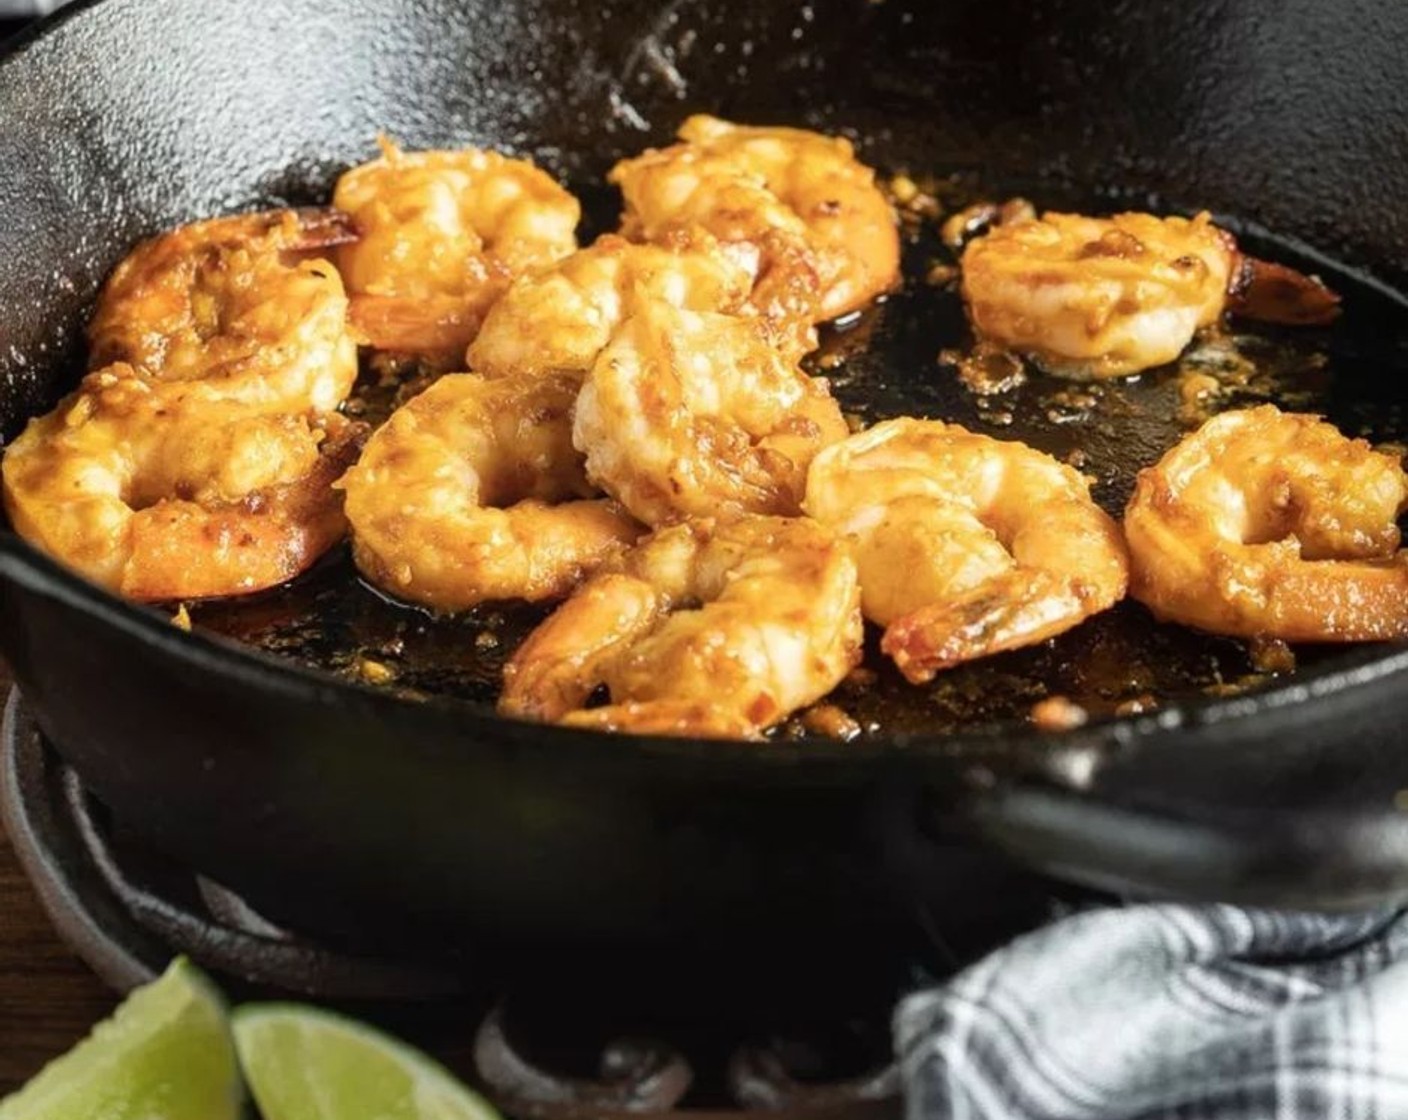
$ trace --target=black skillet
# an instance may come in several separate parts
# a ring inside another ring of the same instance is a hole
[[[501,721],[465,681],[422,701],[170,624],[164,613],[127,606],[69,576],[9,534],[0,534],[0,641],[38,721],[95,792],[164,849],[209,871],[277,920],[334,938],[447,946],[748,944],[764,960],[885,943],[914,913],[976,927],[1005,911],[1026,868],[1132,894],[1338,909],[1408,899],[1408,755],[1400,748],[1408,654],[1394,646],[1303,654],[1302,671],[1231,695],[1209,695],[1213,675],[1246,672],[1242,648],[1156,626],[1134,605],[1045,649],[999,661],[916,699],[886,680],[850,702],[879,729],[852,743],[783,738],[763,746],[613,738]],[[252,205],[323,200],[337,171],[368,156],[379,130],[414,148],[475,142],[527,152],[584,190],[620,155],[663,140],[688,110],[853,131],[867,159],[885,169],[968,174],[948,191],[1021,188],[1043,204],[1205,206],[1282,236],[1258,248],[1321,269],[1346,295],[1346,316],[1331,332],[1291,343],[1286,392],[1379,439],[1400,435],[1408,310],[1391,288],[1408,280],[1407,7],[1292,0],[1269,9],[1203,0],[1113,4],[1100,0],[810,0],[579,3],[575,0],[278,0],[110,0],[75,6],[14,45],[0,65],[0,417],[8,434],[56,400],[81,368],[81,327],[97,283],[137,237],[181,221]],[[856,409],[947,416],[1061,452],[1087,447],[1104,501],[1117,509],[1132,475],[1177,438],[1177,372],[1154,373],[1085,407],[1036,377],[1007,399],[981,403],[935,360],[939,346],[964,343],[958,300],[920,278],[937,245],[931,230],[910,246],[908,287],[833,345],[860,351],[838,370],[838,390]],[[296,634],[306,604],[338,587],[354,640],[372,640],[386,616],[331,563],[286,597],[198,612],[197,621],[249,638]],[[1046,691],[1087,691],[1111,708],[1134,684],[1099,685],[1133,665],[1169,695],[1155,709],[1046,735],[1018,718]],[[457,653],[466,674],[495,662],[468,641],[494,619],[412,624],[409,646]],[[1294,250],[1299,241],[1361,271],[1339,270]],[[610,225],[614,203],[597,190],[596,225]],[[297,639],[290,651],[318,663],[318,642]]]

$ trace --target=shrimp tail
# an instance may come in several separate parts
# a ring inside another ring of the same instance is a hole
[[[998,579],[988,581],[966,597],[929,604],[893,622],[886,630],[880,646],[911,684],[926,684],[939,672],[969,660],[1037,643],[1071,629],[1090,613],[1089,598],[1075,580],[1065,579],[1052,573],[1017,569]]]
[[[605,573],[592,579],[529,636],[504,668],[504,687],[498,710],[503,715],[543,722],[555,722],[573,710],[582,708],[603,680],[608,663],[652,628],[666,608],[666,602],[644,581],[616,573]]]
[[[427,357],[450,369],[464,362],[465,341],[476,336],[485,312],[466,299],[427,297],[418,298],[362,294],[351,300],[349,321],[359,339],[378,349]]]
[[[758,726],[742,715],[708,703],[672,700],[635,701],[570,712],[561,721],[562,725],[609,732],[623,732],[647,735],[749,740],[756,741],[763,738]]]
[[[815,349],[818,341],[813,322],[825,317],[820,308],[822,289],[815,256],[803,240],[773,230],[759,238],[763,263],[749,301],[766,324],[770,335],[783,351],[799,357]]]
[[[1232,315],[1257,321],[1288,325],[1319,326],[1333,323],[1340,313],[1340,297],[1319,279],[1282,264],[1262,260],[1238,252],[1230,275],[1227,296],[1227,309]]]
[[[311,252],[356,243],[360,238],[360,234],[351,216],[343,211],[330,207],[302,207],[293,211],[297,232],[287,249],[297,252]]]
[[[292,484],[289,492],[291,512],[297,517],[302,511],[325,507],[331,495],[338,490],[337,483],[360,457],[373,428],[364,422],[351,420],[339,413],[333,413],[321,418],[319,422],[323,435],[319,450],[319,458],[312,471],[304,478]],[[337,495],[338,509],[342,500]]]

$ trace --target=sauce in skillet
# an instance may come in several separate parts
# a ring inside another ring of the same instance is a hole
[[[1345,432],[1385,443],[1408,439],[1408,418],[1396,387],[1408,348],[1408,308],[1388,294],[1231,225],[1248,251],[1322,275],[1344,298],[1345,314],[1332,329],[1281,328],[1238,323],[1219,337],[1202,339],[1177,362],[1134,378],[1086,384],[1061,381],[998,357],[976,362],[956,281],[956,257],[938,235],[944,217],[979,199],[1015,195],[958,176],[924,181],[905,191],[905,286],[884,302],[823,331],[823,347],[808,359],[813,371],[831,379],[834,392],[858,425],[902,414],[943,418],[999,438],[1018,439],[1067,460],[1095,479],[1094,496],[1118,516],[1137,474],[1214,411],[1271,400],[1287,409],[1322,412]],[[1172,699],[1240,691],[1337,653],[1338,649],[1288,649],[1277,642],[1261,648],[1155,622],[1143,607],[1128,601],[1051,642],[954,668],[923,688],[907,684],[878,649],[878,633],[871,627],[864,666],[817,710],[800,713],[775,733],[791,737],[970,730],[1033,719],[1033,708],[1052,695],[1063,701],[1037,707],[1036,720],[1146,711]],[[412,695],[443,695],[492,706],[505,658],[550,608],[505,602],[444,619],[392,601],[360,579],[344,546],[292,585],[252,598],[192,605],[192,623],[315,667]],[[403,369],[400,386],[368,364],[350,410],[375,423],[425,384]],[[578,191],[600,230],[614,226],[617,201],[604,190]],[[1029,194],[1039,205],[1110,210],[1045,190]]]

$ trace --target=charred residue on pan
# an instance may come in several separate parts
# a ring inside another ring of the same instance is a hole
[[[1382,443],[1408,440],[1400,378],[1408,359],[1408,308],[1346,273],[1305,262],[1282,243],[1241,236],[1248,250],[1319,273],[1344,296],[1345,315],[1332,330],[1281,329],[1241,323],[1196,343],[1178,362],[1131,379],[1089,384],[1063,381],[995,355],[975,357],[957,283],[957,253],[939,236],[943,219],[975,201],[1027,195],[1039,204],[1108,213],[1112,206],[1090,198],[1057,197],[1030,184],[985,184],[971,176],[951,175],[910,180],[916,191],[904,205],[905,283],[885,301],[822,331],[822,347],[807,360],[812,372],[827,377],[854,425],[905,414],[950,420],[999,438],[1021,440],[1065,460],[1092,477],[1095,498],[1118,517],[1139,469],[1151,464],[1201,420],[1222,409],[1269,400],[1287,408],[1321,412],[1348,433]],[[816,710],[800,713],[776,731],[787,738],[971,731],[1030,721],[1035,705],[1056,696],[1037,716],[1057,721],[1143,711],[1184,697],[1233,693],[1337,653],[1334,647],[1252,650],[1247,644],[1156,622],[1140,604],[1127,601],[1051,642],[957,667],[923,688],[909,685],[879,651],[876,628],[869,627],[864,665]],[[395,602],[360,579],[344,547],[292,585],[259,596],[191,606],[192,623],[317,668],[413,696],[440,695],[490,706],[497,697],[503,663],[550,607],[492,603],[453,618]],[[374,423],[421,385],[369,362],[349,410]],[[580,192],[588,208],[588,235],[614,226],[616,198],[594,187]]]

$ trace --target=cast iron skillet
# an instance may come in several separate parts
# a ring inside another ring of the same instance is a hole
[[[769,961],[806,945],[823,954],[888,941],[918,911],[979,925],[1005,911],[1025,868],[1138,894],[1337,909],[1408,898],[1408,758],[1400,748],[1408,652],[1383,647],[1349,650],[1268,689],[1105,720],[1054,737],[1018,727],[762,746],[620,739],[505,722],[476,704],[406,700],[201,635],[92,590],[5,533],[0,536],[0,642],[41,725],[99,796],[166,850],[207,870],[275,919],[340,940],[416,939],[434,950],[514,944],[747,944]],[[183,0],[111,0],[76,6],[14,46],[0,65],[0,420],[8,433],[52,403],[77,376],[83,315],[102,276],[137,237],[184,220],[256,204],[322,199],[337,171],[365,157],[380,129],[411,147],[480,142],[528,152],[576,184],[598,180],[616,156],[665,139],[687,110],[856,130],[868,159],[890,168],[977,170],[993,182],[1026,184],[1044,203],[1103,190],[1096,202],[1207,206],[1300,240],[1362,270],[1344,337],[1376,340],[1377,357],[1340,389],[1363,414],[1385,417],[1405,399],[1393,373],[1404,312],[1392,293],[1408,243],[1408,113],[1398,64],[1408,46],[1408,8],[1290,0],[1271,23],[1216,0],[1115,4],[1099,0],[838,0],[580,4],[573,0],[283,0],[259,5]],[[916,376],[933,385],[945,376],[928,356]]]

